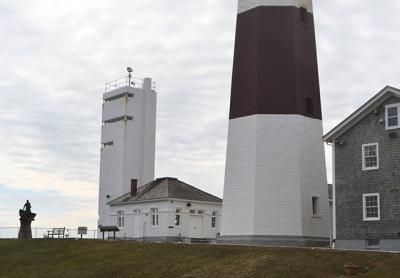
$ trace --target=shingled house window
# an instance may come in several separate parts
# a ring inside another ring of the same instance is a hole
[[[397,104],[387,105],[385,110],[386,110],[385,116],[386,120],[386,128],[387,130],[400,128],[399,113],[400,115],[400,105],[398,102]]]
[[[367,239],[366,242],[366,248],[369,249],[380,249],[380,240],[378,239]]]
[[[306,110],[306,114],[308,115],[312,115],[310,116],[314,115],[314,108],[313,99],[310,97],[306,97],[305,100]]]
[[[363,194],[363,220],[366,221],[375,221],[380,220],[380,202],[379,193],[375,193],[371,194]]]
[[[300,7],[300,19],[302,24],[307,24],[308,22],[308,12],[306,8],[304,7]]]
[[[362,164],[362,168],[364,171],[369,170],[374,170],[379,169],[379,158],[378,147],[378,143],[374,143],[370,144],[366,144],[362,145],[362,160],[363,158]]]

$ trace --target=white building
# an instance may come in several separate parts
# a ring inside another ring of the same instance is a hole
[[[132,84],[132,78],[128,77],[106,84],[106,91],[103,96],[101,144],[99,195],[99,203],[98,210],[99,218],[98,225],[106,226],[115,224],[115,220],[109,218],[110,212],[108,202],[130,191],[132,185],[140,186],[154,180],[155,156],[156,105],[157,94],[154,89],[154,85],[149,77],[142,80],[136,81],[137,86]]]
[[[118,226],[119,230],[116,237],[129,239],[153,241],[188,241],[192,239],[216,239],[219,229],[222,200],[216,197],[173,178],[166,178],[154,180],[155,156],[156,106],[157,94],[151,79],[137,80],[132,84],[132,78],[128,77],[106,84],[106,91],[103,96],[104,101],[102,114],[101,155],[100,169],[98,221],[98,226]]]
[[[211,240],[216,238],[219,231],[221,214],[222,200],[219,198],[198,189],[174,178],[160,178],[137,189],[133,188],[133,192],[125,194],[109,203],[110,207],[110,213],[109,218],[113,224],[118,226],[119,230],[117,237],[122,238],[147,241],[170,242],[184,241],[189,242],[195,240]]]

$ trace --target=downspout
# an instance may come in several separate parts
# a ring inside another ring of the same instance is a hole
[[[332,238],[333,236],[332,244],[332,248],[335,249],[336,241],[336,191],[335,164],[335,139],[333,139],[331,144],[327,143],[328,145],[332,146]]]

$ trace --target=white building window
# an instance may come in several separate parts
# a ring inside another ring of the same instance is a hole
[[[211,222],[211,226],[214,230],[216,228],[217,220],[217,216],[218,212],[217,211],[213,211],[212,213]]]
[[[399,118],[400,112],[400,103],[396,103],[398,104],[387,105],[385,108],[385,122],[386,128],[387,130],[400,128],[400,122]]]
[[[181,218],[181,209],[177,208],[179,209],[176,209],[175,220],[175,226],[180,226]]]
[[[375,193],[371,194],[363,194],[363,217],[364,221],[375,221],[380,220],[380,198],[379,193]]]
[[[363,170],[372,170],[379,169],[379,150],[378,143],[372,143],[370,144],[366,144],[362,145],[362,157],[363,161],[362,162],[362,166]]]
[[[202,210],[198,210],[198,214],[200,215],[204,214],[204,211]]]
[[[319,213],[319,197],[313,196],[312,199],[312,212],[313,216],[317,216]]]
[[[158,227],[159,223],[159,218],[158,209],[156,208],[152,208],[151,211],[151,216],[152,226],[154,227]]]
[[[122,227],[124,227],[124,212],[122,211],[118,211],[117,214],[117,226],[121,228]]]

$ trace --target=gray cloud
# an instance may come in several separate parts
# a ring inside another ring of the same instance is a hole
[[[227,0],[183,1],[167,1],[157,0],[77,1],[26,0],[16,1],[0,0],[0,39],[1,43],[0,98],[0,182],[8,187],[39,191],[54,190],[78,206],[82,195],[88,196],[95,208],[98,182],[101,100],[104,83],[122,75],[126,66],[133,66],[137,76],[151,76],[157,83],[158,96],[157,151],[156,171],[158,176],[175,176],[217,195],[222,196],[228,118],[230,86],[236,14],[236,1]],[[399,39],[400,20],[397,16],[400,4],[393,0],[374,1],[348,0],[314,1],[325,131],[327,131],[387,84],[399,87]],[[93,211],[93,224],[97,214]],[[82,209],[82,217],[88,218]]]

